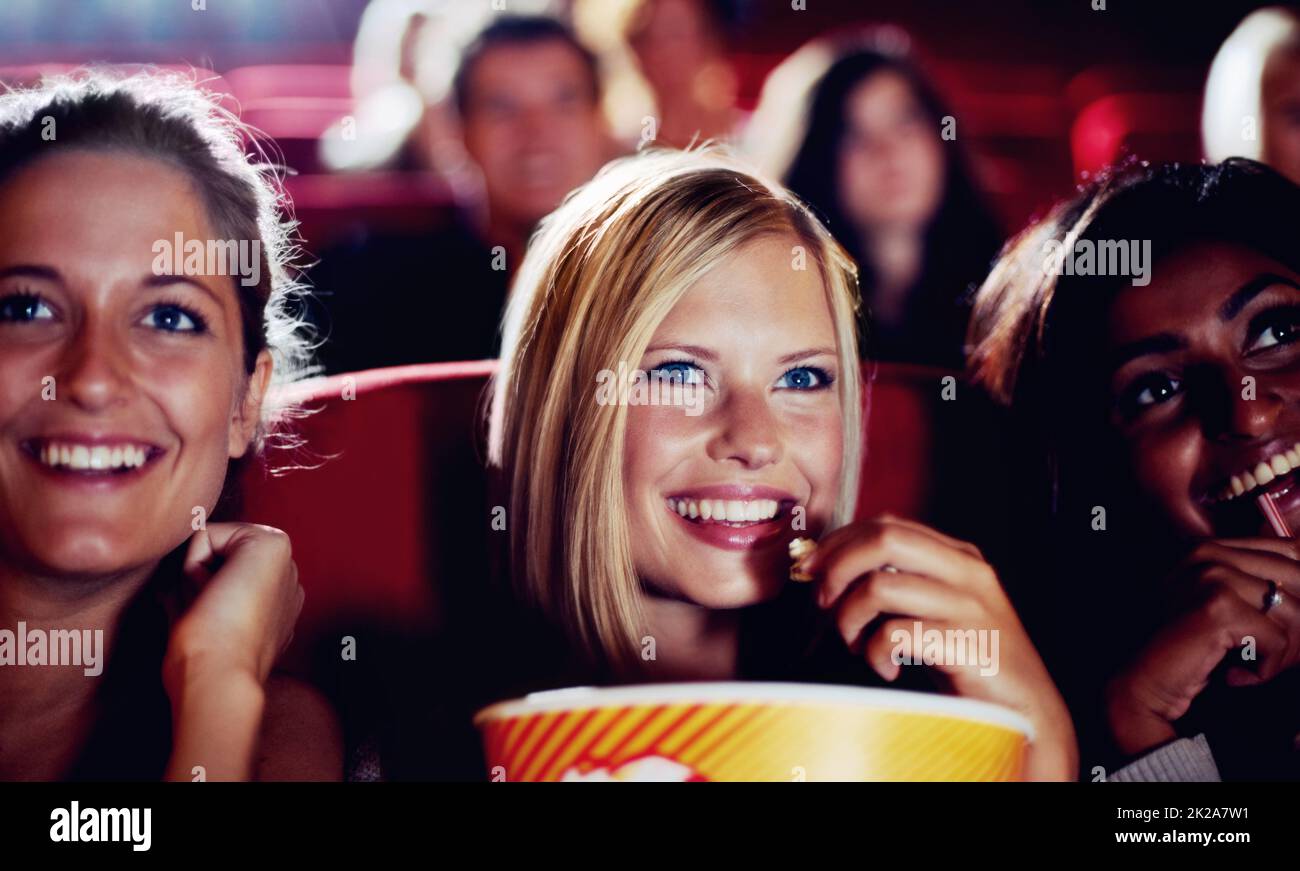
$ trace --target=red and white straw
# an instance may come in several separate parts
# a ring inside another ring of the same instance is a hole
[[[1262,494],[1256,500],[1257,504],[1277,536],[1283,538],[1292,538],[1292,533],[1286,521],[1270,494]]]

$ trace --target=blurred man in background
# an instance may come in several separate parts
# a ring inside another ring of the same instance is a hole
[[[537,222],[556,207],[570,190],[588,181],[613,152],[600,106],[601,87],[596,59],[560,20],[544,16],[504,16],[493,19],[462,52],[450,87],[460,135],[478,187],[473,206],[458,210],[449,224],[433,234],[368,236],[326,252],[311,277],[327,311],[322,326],[330,338],[323,352],[329,371],[349,371],[410,363],[488,358],[496,354],[498,324],[510,280]]]

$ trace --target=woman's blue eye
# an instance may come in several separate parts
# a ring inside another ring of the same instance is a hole
[[[833,379],[826,370],[816,367],[797,367],[783,374],[777,384],[778,387],[803,391],[820,389],[829,386]]]
[[[662,381],[674,384],[703,384],[704,374],[702,369],[693,363],[678,361],[661,363],[650,371],[657,373],[663,373],[658,376]]]
[[[0,299],[0,322],[29,322],[41,320],[50,320],[54,318],[54,314],[51,308],[38,296],[24,293],[12,295]]]
[[[146,326],[166,332],[203,332],[206,325],[200,316],[176,305],[165,304],[156,306],[149,311],[144,320]]]

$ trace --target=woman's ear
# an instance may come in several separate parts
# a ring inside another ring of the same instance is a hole
[[[253,373],[250,375],[244,395],[232,416],[228,438],[230,459],[237,459],[245,455],[256,436],[260,422],[263,404],[273,371],[273,360],[268,350],[263,350],[258,355]]]

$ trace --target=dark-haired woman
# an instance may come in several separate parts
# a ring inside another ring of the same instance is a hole
[[[342,745],[333,713],[307,686],[271,675],[272,666],[291,634],[303,598],[286,535],[265,527],[220,521],[219,508],[231,465],[255,455],[273,423],[268,388],[302,373],[309,351],[288,304],[295,287],[285,264],[289,241],[269,179],[245,157],[237,122],[188,81],[145,74],[129,78],[87,73],[0,97],[0,745],[0,780],[339,778]]]
[[[754,139],[773,138],[773,125],[803,119],[788,154],[763,159],[796,194],[812,205],[859,265],[863,301],[864,353],[875,359],[961,367],[969,288],[983,279],[1003,237],[976,190],[956,139],[942,135],[953,120],[934,88],[904,51],[829,40],[802,48],[774,76],[749,128]],[[787,87],[815,71],[816,78],[806,89],[807,113],[791,112]]]
[[[1026,525],[1024,540],[1046,544],[1030,555],[1042,636],[1056,643],[1046,654],[1073,705],[1083,741],[1081,770],[1099,776],[1127,763],[1119,779],[1297,779],[1300,692],[1300,546],[1263,512],[1269,499],[1290,529],[1300,529],[1300,187],[1261,164],[1238,158],[1216,165],[1128,166],[1113,172],[1027,230],[1005,254],[977,296],[971,329],[973,377],[1010,408],[1026,441],[1019,446],[1020,466],[1038,485],[1037,517],[1050,507],[1045,529]]]

